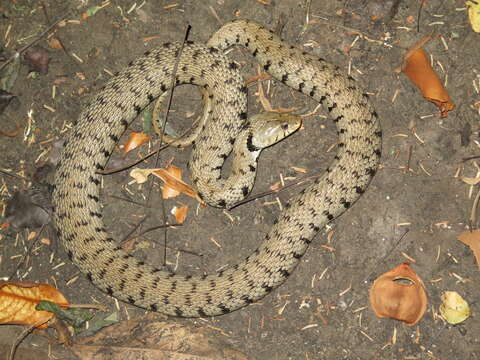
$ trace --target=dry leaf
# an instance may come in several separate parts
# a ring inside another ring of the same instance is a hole
[[[463,232],[459,235],[457,239],[465,244],[469,246],[474,255],[476,259],[477,265],[480,270],[480,230],[476,230],[472,231],[469,231]]]
[[[423,282],[408,264],[404,263],[385,273],[376,279],[370,290],[370,303],[377,317],[383,318],[387,317],[402,321],[411,326],[416,324],[423,316],[427,307],[427,297]],[[399,280],[408,280],[409,283],[400,283]]]
[[[158,169],[147,169],[135,168],[131,170],[130,175],[131,177],[135,179],[135,181],[139,184],[145,183],[148,179],[148,176],[156,170],[160,170]]]
[[[425,51],[421,48],[421,44],[416,44],[407,53],[404,58],[404,62],[401,69],[417,87],[421,91],[423,96],[429,101],[433,102],[439,109],[442,117],[446,117],[449,111],[454,110],[454,105],[438,76],[431,66],[429,58]]]
[[[52,38],[48,41],[48,45],[52,48],[57,49],[62,49],[62,46],[60,42],[57,38]]]
[[[45,323],[52,318],[53,314],[45,311],[38,311],[34,308],[42,300],[46,300],[57,304],[64,307],[68,306],[68,302],[62,294],[55,288],[46,284],[40,284],[29,282],[10,282],[0,281],[0,324],[9,324],[32,325],[43,328],[46,327]]]
[[[443,319],[449,323],[454,325],[462,322],[467,319],[470,315],[470,309],[468,304],[457,292],[451,291],[446,291],[441,295],[442,303],[440,306],[439,311]]]
[[[472,28],[475,32],[480,33],[480,2],[477,0],[475,1],[466,1],[465,4],[467,5],[468,9],[468,14],[470,23]]]
[[[181,169],[177,167],[169,164],[165,170],[161,169],[159,173],[162,173],[162,171],[165,171],[167,176],[171,176],[172,177],[175,184],[182,179],[182,171]],[[167,184],[163,186],[162,187],[162,196],[164,199],[173,198],[181,194],[180,190],[176,188],[176,185],[170,186]],[[156,175],[159,177],[165,182],[167,181],[162,178],[163,177]]]
[[[182,206],[178,208],[175,206],[171,211],[172,215],[174,215],[177,223],[181,224],[185,221],[187,214],[188,210],[188,206]]]
[[[165,199],[177,196],[181,193],[183,193],[202,202],[199,198],[195,190],[181,180],[182,174],[180,169],[172,165],[168,165],[167,169],[157,169],[152,173],[166,183],[162,188],[162,197]]]
[[[146,134],[142,133],[132,132],[129,139],[128,140],[125,144],[124,146],[123,153],[125,154],[142,145],[146,143],[152,139],[152,137]]]

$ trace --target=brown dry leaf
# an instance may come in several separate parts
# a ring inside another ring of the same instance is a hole
[[[469,246],[474,255],[476,259],[477,264],[480,270],[480,230],[475,230],[473,231],[468,231],[460,233],[457,239],[463,243]]]
[[[31,325],[42,328],[48,327],[44,324],[53,317],[52,313],[45,311],[38,311],[34,308],[42,300],[46,300],[57,304],[64,307],[68,306],[68,302],[62,294],[55,288],[49,285],[30,282],[10,282],[0,281],[0,324],[8,324]]]
[[[111,360],[130,359],[156,360],[161,359],[177,360],[196,359],[212,360],[216,359],[243,360],[248,360],[246,355],[232,346],[225,335],[206,326],[202,327],[178,323],[172,320],[159,320],[159,314],[150,314],[142,318],[138,318],[126,321],[104,328],[91,337],[79,338],[70,349],[81,359],[107,359]]]
[[[11,137],[15,137],[19,135],[20,133],[20,127],[17,127],[17,130],[9,132],[5,132],[1,130],[0,131],[0,136]]]
[[[162,187],[162,196],[164,199],[173,198],[181,194],[180,190],[176,188],[177,181],[182,181],[182,170],[177,167],[172,165],[168,165],[166,169],[157,169],[162,170],[166,172],[166,176],[170,179],[173,178],[173,186],[169,186],[166,180],[164,180],[161,176],[157,175],[160,179],[166,183],[166,185]],[[162,173],[162,171],[159,172]]]
[[[439,108],[441,117],[447,117],[449,111],[454,110],[454,105],[438,76],[431,66],[429,57],[425,51],[421,48],[431,37],[427,37],[415,45],[405,54],[403,64],[401,69],[417,87],[421,91],[424,98],[433,103]]]
[[[52,38],[48,41],[48,45],[52,48],[57,49],[62,49],[62,46],[60,42],[57,38]]]
[[[370,290],[370,300],[371,306],[378,318],[391,318],[402,321],[411,326],[416,324],[423,316],[426,310],[428,301],[423,282],[407,263],[403,263],[397,267],[385,273],[376,279]],[[410,283],[402,283],[398,280],[406,280]]]
[[[183,193],[202,202],[199,198],[196,191],[191,187],[182,181],[182,173],[180,169],[170,164],[166,169],[158,169],[153,172],[153,174],[161,179],[165,184],[162,188],[162,197],[165,199],[177,196],[181,193]]]
[[[132,132],[127,142],[125,143],[123,151],[124,155],[136,148],[146,143],[152,139],[152,137],[146,134],[142,133]]]
[[[185,221],[187,214],[188,210],[188,206],[182,206],[178,208],[176,207],[174,207],[171,212],[175,217],[177,223],[181,224]]]

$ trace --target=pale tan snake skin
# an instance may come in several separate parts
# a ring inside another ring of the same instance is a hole
[[[246,90],[236,64],[222,55],[222,50],[236,44],[246,47],[266,71],[281,82],[315,99],[324,105],[337,125],[338,151],[334,161],[323,176],[291,199],[259,247],[249,256],[238,264],[211,275],[182,275],[172,274],[140,261],[125,253],[109,235],[103,224],[99,200],[100,177],[95,170],[103,169],[119,138],[140,111],[169,87],[174,60],[181,44],[172,43],[146,53],[109,81],[87,106],[68,138],[57,170],[53,197],[54,219],[59,236],[73,262],[98,287],[114,297],[138,306],[171,315],[190,317],[219,315],[233,311],[261,298],[285,281],[297,265],[316,233],[327,223],[348,209],[365,190],[377,168],[381,150],[381,132],[376,113],[368,99],[353,79],[345,75],[335,66],[318,57],[301,52],[258,24],[243,19],[224,25],[207,44],[186,43],[180,60],[177,75],[178,83],[192,83],[207,87],[213,95],[214,111],[210,120],[194,146],[190,164],[194,184],[205,199],[214,205],[227,207],[232,198],[249,191],[251,185],[240,181],[240,187],[233,190],[231,180],[220,178],[220,169],[239,131],[246,122]],[[220,184],[224,191],[219,194],[210,191]],[[250,164],[243,170],[254,174],[255,166]],[[257,151],[250,148],[244,151]]]

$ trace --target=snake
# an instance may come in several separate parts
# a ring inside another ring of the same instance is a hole
[[[343,213],[363,194],[378,168],[381,154],[381,129],[377,114],[368,95],[352,77],[342,71],[340,67],[294,46],[263,26],[252,21],[238,19],[221,26],[206,43],[184,42],[169,42],[146,52],[113,77],[90,99],[66,139],[56,171],[52,199],[55,228],[69,258],[90,281],[107,294],[132,305],[173,316],[186,317],[202,317],[226,314],[259,300],[286,281],[299,263],[316,234],[330,222]],[[248,154],[260,151],[250,135],[233,160],[238,165],[228,177],[222,177],[222,167],[242,131],[248,126],[247,105],[247,88],[240,73],[238,64],[227,57],[225,51],[236,45],[243,46],[273,78],[322,104],[336,125],[337,137],[337,153],[325,172],[288,201],[258,247],[242,261],[214,273],[204,274],[177,274],[145,262],[124,251],[109,233],[104,225],[99,192],[101,177],[98,171],[104,169],[118,141],[129,125],[146,106],[170,88],[173,76],[175,85],[194,84],[206,89],[212,102],[212,113],[202,132],[194,142],[189,163],[192,182],[201,197],[211,205],[224,208],[249,192],[257,166]]]

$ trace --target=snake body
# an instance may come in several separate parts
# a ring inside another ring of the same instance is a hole
[[[190,83],[204,87],[210,91],[213,103],[212,117],[194,144],[190,165],[193,182],[204,199],[215,206],[227,206],[239,193],[243,195],[250,188],[256,165],[242,165],[242,153],[236,155],[240,164],[233,180],[220,178],[221,168],[238,134],[247,122],[246,88],[235,64],[223,55],[223,50],[234,45],[243,45],[273,77],[323,104],[330,113],[336,125],[338,134],[338,153],[324,175],[291,199],[258,248],[240,263],[214,274],[204,275],[182,275],[170,273],[140,261],[123,251],[107,232],[103,224],[99,198],[100,177],[95,171],[103,169],[118,140],[129,124],[145,106],[168,89],[180,44],[171,42],[146,53],[109,81],[86,107],[67,139],[56,174],[53,197],[54,219],[59,237],[70,258],[95,285],[110,295],[137,306],[175,316],[193,317],[218,315],[233,311],[261,298],[285,281],[297,265],[315,235],[325,224],[341,214],[354,203],[365,190],[378,166],[381,149],[381,132],[376,113],[369,100],[353,79],[325,60],[300,51],[260,25],[242,19],[225,25],[213,35],[207,44],[185,43],[176,74],[176,84]],[[243,152],[257,151],[248,142]],[[236,179],[246,174],[249,180]]]

